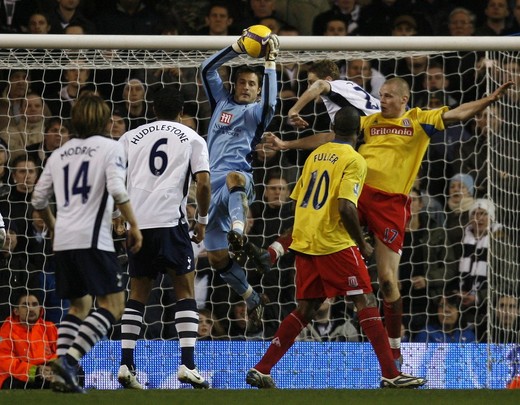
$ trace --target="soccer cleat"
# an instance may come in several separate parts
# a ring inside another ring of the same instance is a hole
[[[69,364],[65,357],[63,356],[52,362],[51,367],[55,375],[55,379],[51,385],[52,390],[57,392],[72,393],[87,393],[79,384],[77,376],[77,371],[78,367]]]
[[[251,368],[248,372],[246,376],[246,383],[254,387],[261,389],[265,389],[276,388],[276,384],[272,378],[269,374],[263,374],[254,368]]]
[[[251,332],[256,332],[260,330],[262,326],[262,320],[264,312],[265,307],[266,303],[267,305],[270,301],[266,294],[259,294],[260,300],[259,304],[253,308],[247,310],[248,318],[247,330]]]
[[[233,230],[232,230],[228,232],[227,236],[228,242],[230,246],[230,251],[234,253],[235,255],[243,250],[244,244],[246,239],[245,236]]]
[[[420,377],[416,377],[403,373],[402,373],[396,377],[391,379],[382,377],[380,384],[381,388],[417,388],[422,386],[428,381],[425,379]]]
[[[246,242],[244,245],[244,250],[248,257],[251,261],[255,267],[258,272],[262,275],[268,273],[271,269],[271,261],[269,253],[267,250],[260,248],[250,242]]]
[[[191,370],[184,365],[180,365],[177,374],[178,380],[183,383],[187,383],[192,385],[196,389],[209,389],[209,384],[199,373],[196,369]]]
[[[125,365],[121,365],[118,372],[118,380],[121,385],[127,389],[137,389],[142,390],[144,388],[140,382],[138,381],[134,367],[129,367]]]

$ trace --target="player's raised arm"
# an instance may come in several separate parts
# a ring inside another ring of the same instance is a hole
[[[334,138],[334,133],[328,132],[324,133],[320,133],[290,141],[284,141],[271,132],[264,133],[263,142],[266,147],[275,150],[286,150],[299,149],[312,150],[325,143],[332,141]]]
[[[317,80],[305,91],[297,101],[293,107],[289,110],[288,115],[290,124],[298,128],[304,128],[310,126],[299,114],[302,108],[304,107],[313,100],[317,98],[321,95],[330,92],[331,88],[330,83],[326,80]]]
[[[514,82],[510,81],[503,84],[491,94],[478,100],[462,104],[455,108],[444,113],[442,117],[445,125],[449,125],[455,123],[468,120],[501,98],[507,91],[510,88],[514,85]]]

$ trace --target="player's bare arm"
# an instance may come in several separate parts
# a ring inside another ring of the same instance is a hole
[[[338,198],[339,206],[339,210],[342,221],[348,233],[354,240],[359,248],[362,255],[366,259],[372,255],[374,249],[365,239],[359,221],[357,209],[354,203],[344,198]]]
[[[318,97],[323,94],[329,93],[331,91],[331,87],[329,82],[325,80],[317,80],[305,91],[292,108],[288,111],[289,123],[297,128],[305,128],[309,126],[308,122],[305,121],[299,114],[302,108],[310,102]]]
[[[264,134],[263,142],[267,148],[275,150],[284,150],[299,149],[312,150],[325,143],[332,141],[334,138],[334,133],[328,132],[324,133],[320,133],[290,141],[284,141],[272,133],[269,132]]]
[[[444,113],[442,117],[445,125],[449,125],[455,123],[468,120],[498,100],[514,85],[514,81],[508,81],[499,87],[491,94],[478,100],[462,104],[455,108]]]
[[[51,234],[51,238],[54,233],[55,223],[56,219],[51,210],[49,206],[48,206],[41,210],[38,210],[40,214],[42,219],[49,230]]]
[[[206,226],[208,222],[208,212],[210,203],[211,189],[209,172],[199,172],[195,174],[196,188],[197,215],[193,235],[191,239],[194,243],[199,243],[204,239]]]
[[[141,249],[142,243],[143,238],[140,230],[132,207],[129,200],[126,202],[121,204],[117,204],[117,207],[121,212],[124,217],[127,221],[129,223],[130,227],[127,238],[127,246],[133,253],[137,253]]]

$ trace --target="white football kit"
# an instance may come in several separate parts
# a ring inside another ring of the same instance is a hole
[[[329,82],[331,88],[331,92],[321,96],[331,120],[333,122],[337,111],[345,106],[352,106],[359,110],[361,114],[367,116],[375,113],[380,112],[380,101],[376,98],[367,92],[360,86],[352,81],[344,80],[335,80]]]
[[[114,209],[114,200],[120,204],[129,200],[125,187],[126,165],[122,146],[112,139],[102,136],[92,136],[85,139],[73,138],[61,147],[53,152],[49,158],[32,194],[32,204],[36,210],[45,209],[54,192],[57,208],[57,214],[53,247],[55,251],[95,248],[106,251],[115,251],[112,235],[112,213]]]
[[[125,155],[128,162],[128,174],[127,183],[128,191],[140,229],[162,228],[177,226],[180,220],[186,224],[186,210],[187,198],[192,175],[201,172],[209,172],[209,158],[207,146],[205,140],[190,128],[180,123],[171,121],[158,121],[143,125],[124,134],[119,141],[123,146]]]

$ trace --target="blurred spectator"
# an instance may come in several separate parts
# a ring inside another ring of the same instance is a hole
[[[476,197],[485,197],[487,193],[489,174],[487,166],[489,142],[491,142],[491,137],[494,137],[494,147],[497,146],[499,138],[504,135],[504,130],[501,109],[496,105],[492,105],[484,111],[475,115],[473,135],[469,141],[463,144],[461,153],[462,163],[462,171],[471,174],[475,180],[475,191]],[[506,149],[502,151],[507,155],[507,151],[510,146],[506,146]]]
[[[329,10],[319,14],[314,19],[312,25],[312,35],[322,35],[326,30],[327,23],[332,19],[335,20],[337,16],[342,17],[341,20],[346,22],[346,33],[341,35],[355,35],[358,28],[358,21],[360,17],[361,10],[361,6],[357,4],[356,0],[334,0],[332,6]]]
[[[275,17],[266,17],[259,20],[259,24],[267,26],[274,34],[278,35],[282,26],[286,24],[285,23]]]
[[[114,5],[112,9],[98,15],[95,20],[96,32],[103,35],[157,35],[161,34],[160,30],[161,26],[161,16],[143,1],[139,0],[117,0],[117,4]],[[198,10],[200,14],[200,7]]]
[[[39,168],[34,157],[29,155],[20,155],[12,161],[10,168],[11,178],[11,184],[9,193],[4,200],[0,200],[0,211],[4,218],[8,218],[17,222],[21,232],[26,228],[26,222],[28,217],[31,198],[33,190],[39,175]]]
[[[15,125],[19,123],[23,114],[22,104],[30,91],[30,85],[31,79],[29,71],[24,69],[11,69],[8,73],[7,82],[0,99],[0,130],[4,129],[8,124]]]
[[[503,35],[509,27],[508,26],[508,18],[510,14],[508,0],[488,0],[485,10],[485,14],[486,18],[484,24],[478,26],[475,31],[475,35],[480,36],[492,36]]]
[[[403,322],[406,329],[410,332],[412,337],[420,331],[425,329],[428,317],[433,314],[432,305],[435,299],[443,295],[446,280],[454,279],[457,275],[453,253],[448,243],[446,233],[442,225],[435,222],[423,209],[423,203],[421,193],[418,189],[412,188],[410,195],[411,200],[409,221],[406,227],[399,270],[400,289],[403,300]]]
[[[10,315],[11,311],[10,304],[15,296],[27,289],[36,291],[41,289],[38,274],[34,271],[36,270],[29,261],[26,253],[17,249],[19,231],[17,225],[12,221],[4,218],[6,233],[6,238],[3,247],[0,247],[0,319],[5,319]]]
[[[371,61],[364,59],[351,59],[346,61],[346,68],[342,73],[340,65],[340,76],[346,79],[354,82],[360,86],[366,91],[375,97],[379,99],[379,90],[386,79],[381,72],[372,67]]]
[[[328,36],[344,36],[348,35],[348,21],[346,17],[342,15],[335,16],[330,16],[325,22],[324,27],[324,31],[319,35]]]
[[[87,27],[83,25],[78,23],[73,23],[75,24],[69,24],[64,30],[64,34],[69,35],[81,35],[92,34],[94,33],[88,31]]]
[[[474,196],[474,180],[470,174],[460,173],[453,176],[449,181],[448,196],[446,207],[446,221],[444,225],[448,233],[449,244],[453,246],[455,258],[462,256],[461,243],[464,231],[463,230],[464,226],[469,223],[469,212],[475,202]]]
[[[458,103],[454,97],[450,95],[449,87],[450,85],[450,81],[445,72],[443,65],[431,60],[426,70],[426,73],[423,77],[422,89],[414,94],[412,95],[413,102],[413,106],[418,107],[423,109],[429,105],[429,100],[433,93],[439,91],[443,92],[444,96],[442,100],[443,104],[435,108],[439,108],[445,105],[449,106],[451,108],[455,107]]]
[[[438,302],[437,309],[437,317],[429,323],[427,330],[420,333],[411,341],[415,342],[436,343],[466,343],[475,342],[475,335],[473,331],[467,327],[467,323],[463,315],[460,310],[461,306],[461,299],[456,296],[442,297]]]
[[[285,21],[290,25],[294,27],[299,31],[300,35],[314,35],[312,28],[315,17],[322,13],[330,9],[330,1],[312,0],[276,0],[277,5],[276,7],[277,13],[281,19]]]
[[[204,309],[199,309],[199,323],[197,340],[207,340],[222,339],[225,335],[225,331],[221,324],[219,320],[214,318],[212,312],[208,309],[202,308]]]
[[[9,171],[8,169],[9,153],[6,147],[3,142],[0,142],[0,201],[6,199],[10,189],[9,183]]]
[[[50,364],[56,357],[58,335],[56,326],[52,323],[44,320],[43,315],[44,310],[35,294],[28,292],[23,292],[12,299],[13,307],[11,316],[6,319],[0,330],[0,389],[36,389],[49,388],[54,376]]]
[[[136,78],[128,80],[123,89],[122,101],[115,105],[123,110],[124,117],[128,123],[128,130],[136,128],[149,122],[154,119],[154,113],[151,104],[147,101],[145,84],[142,81]]]
[[[426,153],[422,166],[422,172],[426,179],[424,187],[428,194],[433,197],[440,203],[443,208],[446,204],[446,197],[448,194],[448,183],[451,178],[461,171],[462,163],[462,155],[461,150],[466,143],[471,140],[472,136],[462,124],[448,126],[445,130],[438,132],[431,136],[430,145]],[[447,95],[442,91],[435,91],[429,95],[427,109],[435,109],[447,105],[446,101]],[[443,224],[444,220],[438,223]],[[419,107],[424,108],[420,104]],[[444,208],[440,211],[444,212]]]
[[[334,314],[332,310],[334,306],[330,299],[326,299],[321,305],[312,321],[304,328],[296,339],[296,341],[327,342],[355,342],[359,341],[361,335],[347,312]]]
[[[459,291],[462,302],[463,313],[467,316],[467,321],[473,324],[478,341],[485,341],[486,337],[488,316],[487,309],[488,281],[488,252],[491,236],[495,239],[503,238],[503,226],[495,221],[495,206],[489,199],[476,199],[469,212],[469,221],[464,230],[462,253],[459,264],[459,278],[460,282]]]
[[[359,35],[368,36],[386,36],[391,35],[394,20],[399,16],[409,12],[409,2],[406,0],[373,0],[370,4],[363,7],[359,18]]]
[[[27,147],[27,153],[34,156],[38,165],[43,168],[47,159],[53,151],[57,149],[70,139],[70,130],[67,124],[60,118],[56,117],[52,117],[46,122],[43,142],[31,145]]]
[[[417,24],[416,20],[412,15],[404,14],[399,16],[394,19],[391,34],[393,36],[414,36],[418,34],[417,28]]]
[[[50,116],[50,112],[40,95],[33,93],[29,93],[22,101],[22,115],[18,124],[14,124],[13,120],[4,130],[0,132],[0,137],[7,145],[10,155],[10,162],[17,158],[16,157],[24,155],[29,146],[43,142],[46,120]]]
[[[493,308],[495,308],[495,315],[493,324],[495,327],[492,333],[492,341],[496,343],[513,343],[520,344],[520,301],[517,295],[501,294],[496,299]]]
[[[127,125],[127,121],[120,109],[114,109],[107,125],[106,131],[113,139],[117,140],[128,130]]]
[[[72,107],[79,96],[81,91],[85,89],[93,90],[96,87],[89,81],[91,74],[91,70],[85,67],[80,67],[63,70],[62,74],[61,83],[64,83],[58,92],[47,96],[48,103],[53,115],[66,119],[70,119]]]
[[[233,24],[233,28],[236,32],[240,32],[244,29],[250,26],[254,25],[259,24],[261,19],[269,17],[273,17],[279,20],[283,26],[286,22],[279,18],[276,9],[276,0],[249,0],[249,6],[250,12],[249,16],[244,19],[240,20],[235,19],[235,23]]]
[[[448,18],[448,25],[449,35],[454,36],[469,36],[474,35],[475,31],[475,27],[476,19],[475,15],[470,11],[464,8],[459,7],[452,10]]]
[[[512,23],[510,28],[504,31],[505,36],[506,35],[519,35],[520,33],[520,0],[515,0],[512,5],[513,17]]]
[[[86,31],[94,32],[94,24],[86,18],[81,12],[79,8],[81,0],[57,0],[57,5],[52,13],[49,14],[49,22],[51,26],[50,34],[63,34],[65,29],[69,25],[74,25],[78,24],[85,27],[89,27]]]
[[[229,7],[224,1],[211,3],[210,5],[205,18],[205,26],[194,33],[197,35],[234,35],[238,33],[231,31],[230,27],[233,23],[233,19]]]
[[[412,15],[419,17],[423,17],[417,20],[420,27],[419,31],[419,35],[444,35],[449,13],[453,7],[451,0],[414,0],[412,3]],[[427,27],[420,26],[425,22]]]
[[[51,26],[49,21],[49,17],[47,15],[40,12],[35,12],[29,17],[28,28],[28,33],[33,34],[47,34],[51,31]]]
[[[290,163],[287,159],[284,154],[279,151],[275,151],[267,147],[263,143],[259,143],[256,147],[255,154],[252,162],[254,183],[257,196],[263,196],[265,185],[273,171],[277,172],[276,175],[286,180],[289,187],[293,187],[296,182],[299,170],[298,167]]]

